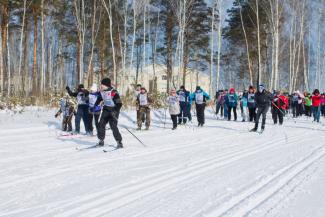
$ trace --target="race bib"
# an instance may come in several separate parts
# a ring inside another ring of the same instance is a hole
[[[179,101],[181,102],[185,102],[186,101],[185,94],[183,91],[180,91],[179,94]]]
[[[86,98],[84,93],[83,92],[79,92],[77,96],[77,102],[79,105],[86,104]]]
[[[112,95],[111,96],[112,92],[110,91],[103,91],[105,92],[101,92],[101,93],[103,100],[105,106],[111,107],[115,107],[115,103],[114,103]]]
[[[174,105],[175,104],[177,103],[177,98],[175,96],[171,96],[170,98],[169,96],[169,103]]]
[[[203,104],[204,100],[203,99],[203,92],[198,92],[200,93],[196,93],[195,96],[195,100],[197,104]]]
[[[249,94],[248,97],[248,102],[250,103],[254,103],[255,102],[255,98],[254,94]]]
[[[230,103],[235,103],[235,99],[234,95],[230,95],[229,94],[228,99]]]
[[[148,103],[148,99],[146,94],[140,94],[139,98],[140,106],[146,106]]]
[[[98,96],[91,94],[89,96],[89,105],[90,107],[94,107],[97,100]]]

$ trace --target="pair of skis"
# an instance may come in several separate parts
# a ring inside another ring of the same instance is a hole
[[[113,149],[105,149],[104,146],[101,146],[96,144],[96,145],[91,146],[83,148],[77,147],[76,148],[77,151],[82,151],[94,149],[99,148],[104,148],[102,151],[105,153],[112,152],[123,148],[119,148],[114,146],[110,146],[108,147],[113,147]]]

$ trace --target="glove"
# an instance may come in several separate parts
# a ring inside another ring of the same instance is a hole
[[[57,112],[55,115],[55,118],[59,117],[58,116]]]
[[[274,102],[277,102],[278,100],[278,98],[276,98],[275,97]]]
[[[70,91],[70,90],[69,86],[66,86],[66,90],[69,91]]]

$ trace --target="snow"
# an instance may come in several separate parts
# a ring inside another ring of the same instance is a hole
[[[103,216],[180,217],[203,216],[235,216],[323,217],[325,212],[325,127],[303,117],[296,120],[287,117],[283,126],[274,126],[269,116],[265,132],[261,134],[247,132],[254,124],[217,120],[210,110],[206,111],[206,126],[197,129],[196,122],[187,126],[180,126],[176,131],[172,131],[169,116],[164,129],[164,110],[152,111],[152,128],[148,131],[135,132],[135,111],[124,111],[120,116],[120,130],[122,134],[125,149],[104,153],[101,148],[78,151],[75,147],[86,148],[96,143],[96,137],[78,136],[61,136],[60,120],[54,118],[55,110],[40,108],[28,108],[21,114],[8,111],[1,111],[0,119],[0,217],[9,216],[45,217],[52,216],[62,217]],[[112,150],[116,143],[108,129],[105,149]],[[128,128],[145,143],[146,148],[122,127]]]

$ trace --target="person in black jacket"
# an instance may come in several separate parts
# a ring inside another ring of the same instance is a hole
[[[255,99],[257,107],[257,111],[255,123],[255,127],[250,131],[255,132],[256,132],[258,128],[260,116],[262,115],[262,124],[261,129],[262,131],[265,129],[266,115],[268,111],[270,106],[270,102],[271,102],[273,98],[272,94],[265,90],[265,88],[263,84],[259,85],[259,89],[258,92],[255,93]]]
[[[119,93],[113,88],[111,84],[111,80],[109,78],[105,78],[101,81],[100,94],[95,104],[95,105],[99,105],[101,102],[103,105],[102,112],[100,117],[97,137],[98,137],[99,141],[97,145],[100,146],[104,146],[105,132],[105,127],[108,122],[113,133],[113,135],[117,143],[117,148],[123,148],[122,139],[121,135],[117,126],[118,122],[119,113],[122,106],[122,102],[120,98]]]
[[[72,92],[69,87],[68,85],[66,88],[66,89],[69,95],[73,97],[76,97],[77,99],[78,106],[77,111],[75,118],[75,133],[79,134],[80,132],[80,122],[82,118],[84,123],[85,129],[87,134],[90,134],[89,126],[89,122],[88,117],[89,117],[88,113],[89,107],[88,103],[89,99],[88,100],[89,94],[89,92],[85,89],[83,84],[79,84],[76,92]]]

